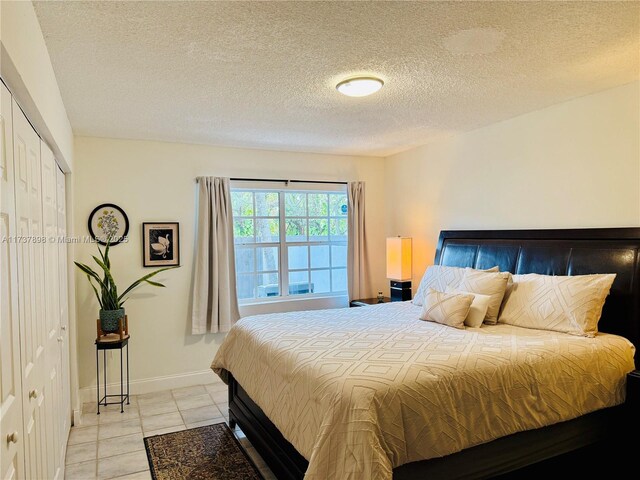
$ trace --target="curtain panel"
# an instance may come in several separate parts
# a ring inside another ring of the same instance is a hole
[[[348,207],[348,257],[347,264],[348,294],[350,300],[361,298],[367,293],[365,285],[367,268],[366,261],[365,228],[365,183],[360,181],[355,182],[349,182],[347,187]]]
[[[198,212],[192,304],[192,334],[227,332],[240,317],[237,298],[235,271],[235,259],[233,237],[233,222],[229,178],[215,177],[198,177]]]

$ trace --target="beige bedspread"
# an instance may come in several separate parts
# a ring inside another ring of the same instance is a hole
[[[282,433],[310,463],[305,479],[392,479],[392,468],[409,462],[442,456],[516,432],[545,426],[623,402],[626,373],[634,369],[632,344],[620,336],[601,334],[594,339],[503,325],[461,330],[418,320],[420,309],[407,301],[367,307],[264,315],[244,318],[232,328],[216,355],[211,367],[219,374],[221,369],[229,370]]]

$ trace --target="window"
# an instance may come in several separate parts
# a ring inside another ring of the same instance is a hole
[[[241,302],[273,297],[324,295],[347,292],[347,197],[344,191],[314,191],[231,188],[236,262],[236,276],[238,297]]]

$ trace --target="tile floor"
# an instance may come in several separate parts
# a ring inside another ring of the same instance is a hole
[[[101,407],[101,414],[96,416],[96,403],[88,403],[83,406],[81,424],[72,428],[67,447],[65,479],[70,480],[105,480],[109,479],[128,480],[151,480],[143,437],[172,432],[220,422],[228,422],[228,397],[226,384],[216,383],[159,392],[131,397],[131,404],[125,406],[125,412],[121,414],[119,406]],[[266,480],[272,480],[276,478],[246,438],[240,428],[235,428],[234,433],[242,446],[258,467]]]

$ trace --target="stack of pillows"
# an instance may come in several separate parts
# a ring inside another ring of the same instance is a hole
[[[422,306],[421,320],[431,321],[461,329],[468,327],[478,328],[485,324],[503,323],[532,329],[549,330],[589,337],[595,336],[604,303],[615,278],[615,274],[604,274],[565,276],[554,276],[534,274],[514,275],[508,272],[500,272],[498,267],[483,270],[435,265],[426,270],[413,301],[415,305]]]

